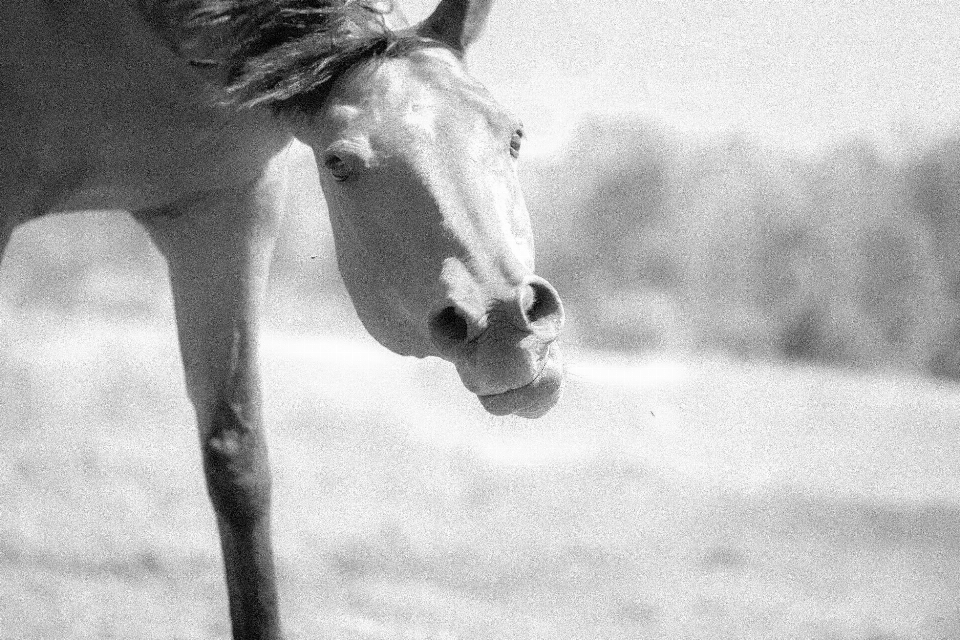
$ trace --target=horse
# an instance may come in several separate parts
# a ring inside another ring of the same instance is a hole
[[[441,0],[429,17],[411,26],[389,2],[363,0],[1,0],[0,61],[0,255],[17,225],[44,215],[87,209],[125,210],[142,225],[165,260],[169,274],[187,392],[195,410],[205,479],[220,534],[233,638],[246,640],[282,637],[270,527],[271,482],[262,419],[257,353],[258,324],[270,259],[289,184],[292,145],[298,141],[312,148],[333,228],[338,265],[356,311],[369,334],[400,355],[443,358],[454,365],[464,385],[491,414],[538,418],[556,404],[565,375],[558,341],[565,317],[559,293],[535,272],[532,232],[516,173],[524,128],[467,71],[463,58],[486,24],[493,0]]]

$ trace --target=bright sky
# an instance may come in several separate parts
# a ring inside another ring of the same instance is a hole
[[[860,131],[878,134],[928,132],[960,124],[960,0],[612,0],[584,3],[568,0],[499,1],[495,6],[487,32],[468,57],[472,70],[504,103],[522,116],[532,137],[554,138],[583,111],[632,111],[651,114],[683,127],[714,129],[737,128],[793,146],[808,147]],[[412,21],[421,18],[431,10],[436,0],[399,0]]]

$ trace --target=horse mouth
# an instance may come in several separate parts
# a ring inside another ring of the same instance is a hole
[[[539,418],[546,414],[557,402],[559,398],[563,380],[562,368],[545,366],[532,381],[522,386],[499,393],[478,396],[483,407],[490,413],[497,416],[504,416],[512,414],[529,419]]]

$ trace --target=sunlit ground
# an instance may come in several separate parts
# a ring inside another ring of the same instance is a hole
[[[575,353],[564,400],[548,417],[536,422],[488,417],[445,364],[396,358],[368,341],[294,337],[268,332],[263,341],[267,410],[275,475],[275,525],[285,622],[291,638],[381,639],[960,638],[960,419],[960,388],[912,378],[695,360],[643,361]],[[229,631],[215,528],[204,490],[190,408],[186,401],[172,329],[9,315],[0,328],[0,448],[0,638],[223,638]]]

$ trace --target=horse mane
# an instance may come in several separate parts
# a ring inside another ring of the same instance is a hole
[[[182,15],[181,32],[196,34],[213,31],[225,32],[227,44],[218,52],[216,64],[224,70],[222,104],[244,108],[267,106],[276,113],[314,113],[322,106],[336,80],[349,69],[367,60],[379,57],[398,57],[424,47],[442,46],[439,42],[414,35],[401,35],[387,27],[385,16],[394,9],[391,0],[223,0],[163,0],[171,9],[168,15]]]

